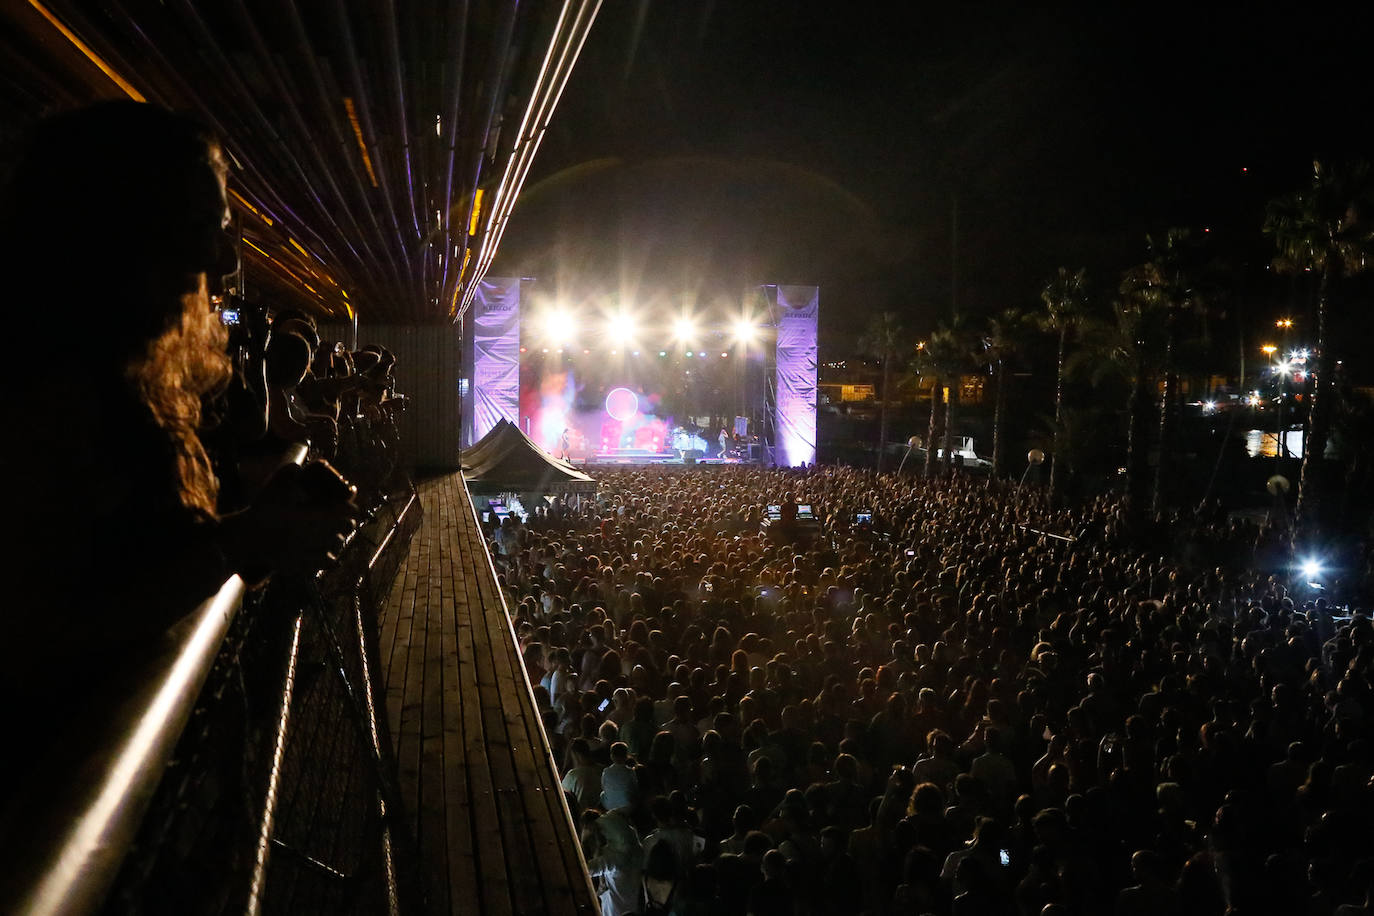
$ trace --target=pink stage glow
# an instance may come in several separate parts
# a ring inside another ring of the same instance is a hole
[[[639,401],[635,393],[628,388],[618,387],[609,392],[605,401],[605,411],[613,418],[623,423],[628,422],[639,412]]]
[[[543,448],[552,454],[559,453],[563,431],[572,425],[572,406],[577,386],[572,372],[568,370],[551,374],[542,379],[539,388],[532,392],[521,412],[532,421],[531,437]]]

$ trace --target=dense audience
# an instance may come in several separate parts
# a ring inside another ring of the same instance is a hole
[[[596,498],[542,505],[524,524],[511,518],[489,532],[528,668],[606,914],[1136,914],[1365,913],[1374,901],[1373,746],[1366,722],[1374,673],[1374,632],[1361,595],[1349,609],[1288,578],[1251,573],[1257,533],[1216,520],[1177,524],[1172,559],[1139,550],[1127,537],[1123,508],[1105,497],[1081,509],[1049,510],[1040,491],[959,476],[926,481],[840,468],[793,471],[722,469],[599,472]],[[811,503],[821,517],[814,531],[792,523],[763,527],[766,503]]]

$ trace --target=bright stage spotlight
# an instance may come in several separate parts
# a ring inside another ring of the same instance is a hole
[[[697,328],[695,323],[691,317],[684,315],[675,320],[673,326],[673,336],[676,341],[684,342],[688,342],[694,339],[697,334]]]
[[[550,310],[544,314],[542,321],[542,328],[545,336],[550,343],[557,344],[569,343],[574,339],[576,332],[576,322],[571,313],[566,308],[558,307]]]
[[[759,330],[754,324],[752,320],[746,317],[738,320],[734,323],[732,330],[735,341],[740,344],[747,346],[755,342],[759,335]]]
[[[620,311],[610,317],[607,322],[607,332],[611,341],[618,343],[629,343],[637,338],[639,331],[637,320],[631,313]]]
[[[1309,558],[1302,563],[1301,570],[1303,577],[1309,580],[1316,580],[1322,571],[1322,567],[1319,561]]]

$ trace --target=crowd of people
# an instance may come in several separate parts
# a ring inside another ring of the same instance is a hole
[[[1366,594],[1334,583],[1324,592],[1252,569],[1256,531],[1218,519],[1177,523],[1174,554],[1139,549],[1120,503],[1105,497],[1080,508],[1050,509],[1041,490],[959,475],[926,480],[831,466],[790,471],[740,468],[599,471],[597,496],[550,506],[490,533],[529,674],[606,914],[1071,914],[1357,914],[1374,908],[1374,745],[1368,732],[1374,641]],[[821,520],[812,534],[764,523],[767,503],[810,503]]]

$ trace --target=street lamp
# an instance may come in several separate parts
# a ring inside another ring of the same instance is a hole
[[[1045,453],[1040,449],[1036,448],[1030,450],[1027,454],[1027,466],[1018,484],[1018,491],[1025,481],[1032,467],[1036,467],[1042,464],[1045,459]]]
[[[1271,357],[1278,349],[1277,345],[1267,344],[1260,348],[1265,355]]]
[[[1282,460],[1287,456],[1287,431],[1284,415],[1287,375],[1291,368],[1290,333],[1294,323],[1290,316],[1276,320],[1276,328],[1283,331],[1284,351],[1290,355],[1281,361],[1278,377],[1277,418],[1277,450],[1275,466],[1276,470],[1281,469]]]
[[[1284,499],[1291,486],[1290,481],[1285,477],[1279,474],[1273,474],[1266,482],[1266,490],[1273,498],[1269,517],[1271,521],[1276,513],[1284,526],[1291,531],[1290,523]]]
[[[920,446],[921,441],[919,436],[913,435],[907,441],[908,447],[901,462],[899,463],[898,474],[900,475],[906,461],[914,449]]]

